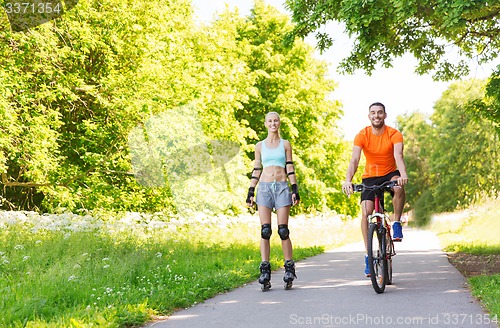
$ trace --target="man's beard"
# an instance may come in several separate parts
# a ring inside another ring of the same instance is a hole
[[[377,128],[375,129],[379,129],[384,126],[384,121],[382,120],[378,123],[377,124],[372,121],[372,127]]]

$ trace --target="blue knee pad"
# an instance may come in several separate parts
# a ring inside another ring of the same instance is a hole
[[[269,240],[272,234],[271,224],[265,224],[261,226],[261,237],[264,239]]]
[[[289,234],[290,232],[287,225],[285,224],[280,224],[282,225],[278,225],[278,233],[280,237],[282,240],[286,240],[289,239]]]

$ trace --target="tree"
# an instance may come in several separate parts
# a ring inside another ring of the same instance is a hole
[[[467,108],[468,104],[480,98],[484,92],[484,81],[471,80],[452,84],[435,106],[435,112],[428,118],[418,113],[414,113],[408,116],[398,118],[398,125],[405,136],[405,157],[412,182],[407,189],[409,206],[415,211],[417,223],[425,224],[429,219],[431,214],[463,208],[485,197],[495,197],[500,189],[498,172],[500,172],[499,149],[500,144],[492,123],[482,118],[473,116]]]
[[[479,120],[483,118],[491,121],[492,122],[498,136],[500,136],[500,70],[496,69],[491,75],[486,86],[486,90],[483,98],[474,100],[467,104],[466,109],[475,117]]]
[[[499,27],[500,13],[500,3],[483,0],[440,1],[396,0],[387,1],[357,0],[340,1],[330,0],[313,1],[305,0],[287,0],[287,7],[292,11],[292,19],[296,24],[290,38],[296,36],[303,37],[315,31],[319,49],[323,50],[331,46],[333,41],[327,33],[321,32],[321,28],[332,21],[343,23],[347,34],[356,39],[350,55],[342,61],[340,66],[345,72],[350,73],[357,69],[362,69],[371,74],[377,63],[385,67],[390,67],[394,58],[402,56],[406,52],[412,53],[418,61],[416,72],[420,74],[434,72],[436,79],[451,80],[467,75],[469,71],[466,59],[476,58],[480,64],[487,62],[498,57],[500,49]],[[456,50],[462,59],[455,63],[445,55],[450,48]]]
[[[485,195],[495,195],[500,188],[498,177],[499,167],[498,149],[499,145],[498,138],[495,134],[493,125],[489,121],[475,119],[466,109],[467,104],[472,100],[481,98],[484,93],[484,82],[472,80],[452,84],[435,106],[435,111],[431,117],[435,130],[430,170],[431,176],[435,184],[433,194],[437,210],[444,211],[452,210],[457,206],[461,207],[466,206],[478,200]]]
[[[419,199],[425,193],[431,189],[433,182],[429,172],[431,149],[428,145],[432,144],[433,136],[432,126],[429,124],[430,120],[425,114],[419,112],[415,112],[402,116],[398,116],[397,121],[398,129],[404,133],[405,145],[404,153],[407,172],[410,183],[405,186],[406,195],[408,200],[409,208],[411,210],[419,209],[419,206],[415,206],[414,200]]]

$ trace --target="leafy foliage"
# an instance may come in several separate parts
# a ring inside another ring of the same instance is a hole
[[[406,147],[405,156],[412,183],[407,188],[409,204],[415,210],[419,223],[425,223],[429,218],[430,214],[453,210],[457,208],[463,208],[485,197],[495,197],[500,189],[498,173],[500,171],[498,154],[499,140],[492,123],[484,119],[477,118],[467,110],[468,104],[476,99],[480,99],[483,92],[484,82],[473,80],[452,84],[436,104],[434,113],[429,120],[420,113],[415,113],[399,118],[398,123],[406,139]]]
[[[193,20],[190,1],[128,1],[107,0],[81,2],[60,18],[21,33],[14,33],[6,27],[0,31],[1,72],[0,121],[4,133],[0,137],[0,165],[3,187],[2,200],[6,209],[36,209],[47,212],[100,208],[124,210],[178,212],[182,210],[204,210],[233,213],[240,211],[248,181],[247,174],[251,166],[253,143],[266,137],[263,122],[265,113],[272,110],[280,112],[283,118],[283,137],[292,142],[303,203],[297,212],[330,209],[354,214],[358,209],[335,189],[345,171],[347,147],[336,133],[336,123],[341,113],[339,104],[327,99],[334,86],[333,81],[327,79],[327,64],[314,58],[313,49],[300,41],[290,48],[283,45],[283,37],[293,29],[288,17],[258,0],[250,17],[241,17],[235,12],[226,12],[209,25],[196,25]]]
[[[467,110],[475,116],[489,120],[494,123],[493,124],[498,134],[500,137],[500,72],[499,67],[492,73],[486,86],[485,96],[483,98],[474,100],[470,102],[467,106]]]
[[[296,36],[302,37],[315,32],[319,48],[324,50],[332,45],[333,41],[328,34],[318,31],[329,22],[334,21],[343,23],[346,33],[356,40],[350,55],[342,62],[341,67],[349,73],[357,69],[363,69],[369,73],[373,71],[377,63],[389,68],[393,59],[410,51],[418,60],[417,72],[421,74],[435,71],[435,78],[449,80],[467,75],[469,71],[465,59],[470,58],[477,58],[480,63],[488,62],[499,56],[500,42],[498,38],[498,26],[500,15],[500,4],[491,2],[466,0],[458,1],[424,1],[409,0],[373,1],[357,0],[339,1],[329,0],[321,1],[287,0],[287,7],[292,11],[292,20],[297,24],[289,38]],[[456,64],[445,55],[450,47],[456,49],[461,58]]]

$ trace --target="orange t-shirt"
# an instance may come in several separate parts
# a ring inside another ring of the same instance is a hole
[[[394,144],[401,143],[403,142],[403,136],[399,131],[393,128],[386,126],[382,135],[378,136],[372,133],[372,127],[368,126],[359,132],[354,139],[354,145],[362,148],[364,154],[366,159],[366,165],[362,178],[379,177],[388,174],[397,170],[396,162],[394,156]]]

